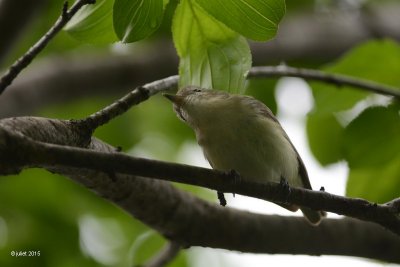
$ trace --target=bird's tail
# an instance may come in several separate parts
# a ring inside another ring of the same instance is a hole
[[[315,226],[317,226],[321,221],[323,217],[326,217],[326,212],[320,211],[316,211],[306,207],[301,207],[300,209],[309,223]]]

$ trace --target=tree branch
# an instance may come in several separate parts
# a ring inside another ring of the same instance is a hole
[[[390,87],[371,82],[342,75],[331,74],[316,70],[295,68],[281,65],[282,66],[270,67],[252,67],[248,75],[249,78],[258,77],[275,77],[288,76],[299,77],[311,80],[315,80],[327,83],[332,83],[336,85],[348,85],[360,89],[380,94],[393,96],[400,99],[400,89]],[[110,105],[86,118],[78,122],[93,131],[98,127],[105,124],[111,120],[127,111],[133,106],[138,104],[146,100],[151,96],[162,91],[168,90],[176,87],[180,76],[172,76],[138,87]]]
[[[134,105],[138,104],[146,100],[151,96],[160,92],[171,89],[177,86],[179,78],[179,76],[175,75],[156,81],[147,84],[143,86],[138,87],[129,93],[110,105],[99,111],[80,121],[81,124],[84,124],[91,129],[94,130],[98,127],[105,124],[116,117],[124,113],[128,110]]]
[[[35,57],[45,48],[48,43],[65,25],[80,8],[85,5],[95,3],[95,0],[77,0],[72,7],[68,11],[68,2],[65,2],[61,15],[55,23],[44,36],[37,41],[25,54],[16,61],[0,79],[0,95],[6,89],[24,68],[28,66]]]
[[[223,208],[218,205],[206,202],[173,187],[169,183],[130,175],[118,174],[111,174],[79,168],[66,168],[48,163],[49,170],[69,177],[119,206],[169,239],[174,240],[183,246],[202,246],[256,253],[326,255],[346,255],[377,259],[400,263],[400,238],[376,225],[351,219],[332,220],[327,218],[317,227],[310,226],[302,217],[285,217],[255,214],[230,208]],[[21,117],[0,120],[0,171],[15,173],[19,168],[12,171],[12,167],[21,164],[26,164],[36,152],[29,150],[21,150],[20,141],[32,144],[32,139],[85,148],[89,151],[101,153],[112,153],[116,149],[88,135],[85,140],[76,124],[66,121],[52,120],[41,118]],[[49,152],[49,162],[53,158],[53,154]],[[80,158],[79,154],[72,156]],[[14,161],[18,157],[20,161]]]
[[[229,173],[198,167],[133,157],[118,152],[112,153],[107,153],[69,146],[45,143],[7,132],[3,130],[4,140],[8,140],[4,147],[3,155],[8,155],[0,159],[3,163],[3,173],[6,168],[13,171],[28,167],[37,167],[50,168],[54,166],[66,168],[78,168],[109,173],[120,173],[194,185],[204,187],[222,192],[235,193],[274,202],[292,204],[308,207],[315,210],[322,210],[344,215],[363,220],[377,223],[397,234],[400,235],[400,209],[394,204],[379,205],[362,199],[348,198],[327,193],[323,191],[316,191],[292,187],[283,187],[278,183],[269,182],[257,183],[241,179],[239,181]],[[15,154],[11,151],[25,151],[26,155]],[[267,176],[264,181],[269,181]],[[7,119],[3,120],[7,124]]]
[[[343,75],[337,74],[327,73],[322,71],[310,69],[289,67],[285,65],[280,65],[278,66],[267,66],[253,67],[250,71],[248,75],[249,78],[272,77],[287,77],[285,76],[303,78],[307,80],[314,80],[326,83],[330,83],[334,84],[338,86],[351,86],[351,87],[379,94],[396,97],[396,98],[400,99],[400,88],[398,88],[387,86],[370,81]]]
[[[78,168],[68,168],[52,165],[54,154],[49,152],[47,165],[49,170],[66,176],[92,190],[102,197],[111,201],[168,238],[177,242],[183,246],[203,246],[257,253],[301,254],[316,255],[347,255],[378,259],[393,262],[400,262],[400,239],[396,236],[378,226],[369,223],[348,219],[338,220],[326,219],[317,227],[311,227],[303,218],[260,215],[228,208],[206,202],[173,187],[169,183],[130,175],[116,174],[111,170],[107,173]],[[84,153],[92,152],[123,156],[123,153],[113,153],[116,149],[94,138],[90,139],[90,135],[84,138],[80,128],[68,121],[53,120],[41,118],[21,117],[0,120],[0,172],[14,173],[32,159],[31,150],[21,150],[21,146],[38,145],[38,141],[86,148]],[[204,171],[214,176],[215,171],[204,169]],[[221,174],[223,179],[230,179],[226,174]],[[82,159],[80,153],[71,155]],[[44,156],[43,151],[38,153]],[[149,209],[150,204],[153,208]]]
[[[283,192],[279,185],[269,184],[258,185],[260,184],[243,183],[240,187],[229,185],[229,180],[223,173],[213,172],[209,170],[200,168],[187,171],[184,166],[133,158],[120,154],[113,155],[105,154],[97,154],[93,151],[86,151],[71,147],[67,148],[41,143],[42,149],[34,149],[43,152],[42,156],[37,154],[21,167],[32,165],[46,167],[46,164],[61,165],[65,167],[78,167],[109,172],[117,171],[118,172],[197,185],[223,192],[232,192],[264,199],[270,201],[283,203],[287,202],[302,206],[307,206],[316,210],[324,210],[378,223],[400,235],[400,224],[397,215],[398,211],[391,206],[377,205],[363,200],[351,199],[330,195],[324,192],[306,191],[296,188],[291,189],[290,194]],[[126,111],[132,106],[141,102],[160,91],[173,87],[177,84],[178,76],[173,76],[168,78],[154,82],[138,88],[109,106],[85,119],[74,122],[75,126],[83,132],[82,136],[90,136],[95,128],[106,123]],[[301,75],[311,78],[317,77],[325,82],[347,81],[341,77],[322,79],[319,72],[304,75],[304,69]],[[60,157],[53,157],[50,159],[58,161],[49,161],[48,156],[49,151]],[[195,180],[204,176],[213,177],[211,181],[205,179]],[[268,70],[260,72],[275,74],[275,71]],[[160,172],[151,172],[161,168]],[[80,155],[78,160],[74,155]],[[20,148],[21,152],[27,148]],[[297,69],[288,69],[292,72]],[[143,165],[149,167],[143,169]],[[21,158],[15,161],[20,162]],[[179,169],[181,173],[177,174]]]

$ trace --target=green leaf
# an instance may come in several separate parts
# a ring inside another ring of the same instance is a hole
[[[77,13],[69,22],[66,26],[65,29],[68,33],[76,39],[85,42],[98,44],[111,43],[117,41],[117,38],[114,32],[112,21],[112,8],[115,0],[99,0],[93,5],[87,5],[81,8]]]
[[[273,113],[273,114],[277,114],[277,105],[275,97],[275,91],[276,87],[277,79],[250,79],[247,84],[246,93],[247,94],[263,102]]]
[[[369,80],[397,87],[400,87],[400,47],[396,42],[389,40],[381,40],[377,41],[371,41],[363,44],[353,49],[334,64],[328,67],[323,69],[330,73],[338,73]],[[353,88],[344,87],[338,88],[338,86],[319,83],[311,83],[315,99],[316,110],[321,113],[328,113],[342,111],[353,107],[358,102],[370,94]]]
[[[181,78],[180,83],[181,86],[190,85],[196,85],[206,88],[213,88],[238,93],[244,93],[245,77],[251,66],[251,54],[246,40],[209,15],[203,10],[192,0],[182,0],[178,6],[173,21],[173,25],[172,29],[174,42],[180,59],[180,67],[179,69]]]
[[[355,152],[356,145],[349,141],[349,132],[347,130],[347,140],[344,144],[343,130],[339,123],[337,122],[334,113],[352,108],[357,103],[370,94],[356,89],[347,87],[339,88],[337,86],[319,83],[311,83],[315,100],[315,105],[313,113],[309,114],[309,119],[307,123],[308,137],[312,151],[321,164],[325,165],[343,159],[345,146],[347,150],[346,158],[350,160],[349,164],[359,164],[357,158],[365,152]],[[400,46],[395,42],[388,40],[368,42],[357,47],[349,52],[337,62],[324,69],[331,73],[339,73],[370,80],[393,86],[400,87],[400,50]],[[369,129],[365,129],[365,134],[378,129],[372,125]],[[353,141],[362,141],[366,136],[356,137]],[[375,154],[375,149],[380,149],[379,145],[375,148],[371,147],[371,154]],[[350,128],[351,133],[356,130]]]
[[[326,165],[337,162],[343,158],[343,137],[344,129],[337,120],[332,114],[325,114],[321,115],[316,113],[312,113],[308,115],[307,124],[307,136],[308,134],[310,148],[313,154],[316,158],[322,165]]]
[[[349,164],[350,168],[370,167],[374,167],[378,168],[390,161],[398,155],[400,154],[400,119],[398,106],[394,105],[388,108],[384,107],[375,107],[367,109],[355,119],[346,127],[344,137],[345,157]]]
[[[163,6],[164,10],[165,8],[170,1],[168,0],[163,0]]]
[[[167,1],[159,0],[115,0],[113,18],[115,32],[120,40],[125,43],[134,42],[146,38],[156,31],[162,22],[164,7]]]
[[[239,1],[223,0],[215,0],[211,1],[207,0],[195,0],[199,5],[216,19],[222,22],[233,30],[248,38],[259,41],[265,41],[274,37],[278,29],[278,25],[285,13],[285,4],[284,0],[243,0]]]
[[[396,198],[400,197],[399,189],[400,187],[400,153],[398,156],[380,166],[360,168],[351,169],[349,175],[346,191],[346,195],[350,197],[364,198],[379,203],[384,203]]]

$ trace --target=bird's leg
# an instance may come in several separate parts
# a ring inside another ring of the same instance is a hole
[[[226,172],[226,175],[233,180],[234,190],[232,191],[236,191],[236,187],[241,184],[241,175],[236,171],[232,169],[232,170]],[[224,196],[224,193],[219,191],[217,193],[220,204],[220,205],[225,206],[226,206],[227,202]],[[233,193],[234,198],[235,197],[235,193]]]
[[[224,198],[224,193],[219,191],[217,191],[218,200],[219,200],[221,206],[226,206],[227,203],[225,197]]]
[[[233,169],[229,171],[228,174],[231,178],[233,178],[234,187],[234,191],[236,191],[237,186],[240,185],[241,181],[241,178],[242,180],[240,173]],[[233,193],[233,197],[235,197],[235,193]]]
[[[279,182],[282,191],[285,193],[286,197],[286,198],[290,195],[291,191],[289,184],[286,178],[282,176],[281,176],[280,180],[280,184]]]

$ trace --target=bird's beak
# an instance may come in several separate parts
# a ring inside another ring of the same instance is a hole
[[[163,94],[163,96],[170,100],[170,101],[178,106],[181,106],[183,102],[184,98],[185,97],[177,95],[171,94]]]

